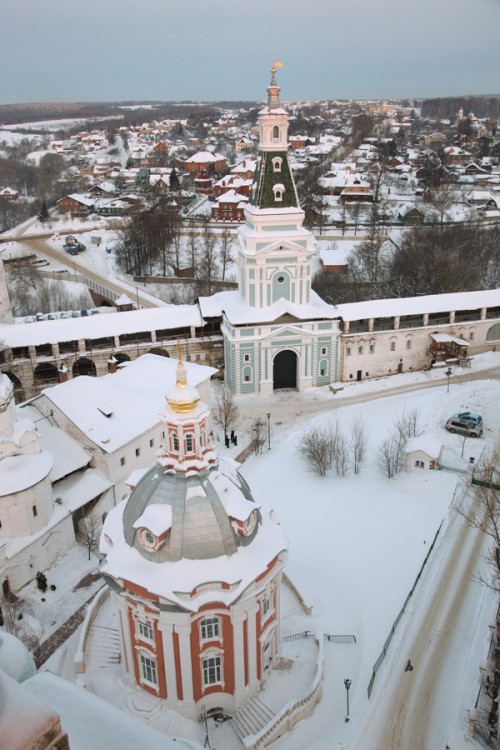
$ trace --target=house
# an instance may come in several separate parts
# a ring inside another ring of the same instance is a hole
[[[407,441],[405,448],[405,462],[407,471],[420,470],[418,469],[429,470],[433,470],[438,469],[442,451],[442,443],[431,434],[425,434],[412,438]]]
[[[374,198],[371,188],[370,183],[355,176],[348,176],[344,188],[340,194],[340,200],[344,202],[367,201],[372,202]]]
[[[423,224],[425,217],[425,213],[416,207],[414,207],[403,213],[399,212],[398,216],[398,220],[402,222],[406,226],[415,226]]]
[[[248,196],[237,192],[232,188],[218,197],[212,207],[212,219],[216,221],[221,221],[241,224],[245,220],[244,209],[248,202]]]
[[[217,198],[231,189],[235,190],[239,193],[249,198],[252,182],[252,178],[246,179],[232,173],[223,177],[214,184],[214,196]]]
[[[96,203],[96,198],[80,194],[71,194],[57,201],[57,208],[60,214],[69,214],[73,217],[89,215],[91,213]]]
[[[205,170],[210,174],[219,172],[225,169],[227,165],[226,158],[220,153],[205,151],[200,151],[195,154],[184,161],[183,165],[186,171],[190,174],[196,175],[203,170]]]
[[[0,199],[2,198],[8,201],[15,201],[17,200],[19,196],[19,192],[9,187],[7,187],[0,190]]]

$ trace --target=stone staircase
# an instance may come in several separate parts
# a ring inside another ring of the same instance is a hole
[[[256,734],[264,728],[275,715],[258,697],[254,696],[244,703],[231,719],[231,723],[238,737],[242,740],[245,736]]]
[[[87,661],[89,668],[109,667],[120,663],[120,646],[118,629],[97,625],[94,624],[89,643]]]

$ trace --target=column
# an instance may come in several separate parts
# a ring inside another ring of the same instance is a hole
[[[248,655],[249,679],[250,690],[257,680],[257,650],[258,646],[257,639],[256,616],[259,606],[256,601],[253,606],[248,609],[247,614]]]
[[[179,637],[179,649],[180,655],[182,684],[184,701],[193,702],[192,662],[191,654],[190,641],[191,624],[188,623],[184,625],[176,624],[175,629]]]
[[[231,619],[233,630],[233,637],[234,677],[234,688],[236,694],[245,688],[244,652],[243,624],[246,618],[246,613],[243,612],[237,615],[233,615]]]
[[[173,631],[173,624],[159,621],[158,628],[162,634],[162,639],[164,659],[165,675],[165,680],[168,699],[178,700],[176,685],[176,680],[175,676],[176,672],[175,657],[172,637]]]

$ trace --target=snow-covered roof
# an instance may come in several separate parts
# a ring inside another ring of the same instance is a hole
[[[88,465],[91,459],[89,453],[79,444],[77,440],[63,430],[36,409],[36,399],[18,408],[21,417],[27,417],[33,422],[40,437],[40,442],[42,449],[48,451],[53,459],[53,465],[50,474],[50,480],[54,482]]]
[[[73,512],[87,504],[90,501],[94,499],[113,486],[111,482],[94,469],[89,468],[82,472],[77,472],[55,484],[53,488],[55,499],[60,499],[67,509]]]
[[[469,346],[470,342],[461,338],[457,337],[444,333],[433,333],[429,336],[435,341],[441,343],[453,343],[457,344],[461,346]]]
[[[39,321],[28,324],[8,325],[0,325],[0,338],[8,347],[16,347],[85,339],[99,338],[143,331],[170,329],[192,326],[199,327],[203,324],[198,305],[166,305],[168,306],[127,312],[107,313],[84,317],[61,319],[53,321]]]
[[[419,297],[397,298],[343,304],[336,306],[337,316],[347,321],[408,315],[417,315],[427,313],[434,313],[464,310],[480,309],[486,307],[500,307],[500,289],[467,292],[461,292],[437,295],[428,295]]]
[[[42,395],[59,409],[94,443],[107,453],[111,453],[151,429],[160,422],[160,412],[164,406],[165,394],[175,385],[177,360],[151,354],[147,354],[130,363],[118,372],[97,378],[86,376],[71,379],[44,390]],[[213,368],[185,362],[189,383],[196,386],[207,380],[217,371]]]
[[[442,442],[436,438],[431,434],[427,433],[420,436],[412,438],[406,442],[405,450],[407,454],[419,451],[426,453],[431,458],[435,460],[438,459],[442,449]]]
[[[202,313],[205,317],[219,317],[224,312],[230,323],[237,325],[248,323],[264,323],[271,322],[284,315],[288,314],[300,320],[331,319],[340,317],[337,308],[324,302],[315,292],[311,291],[311,302],[307,304],[295,304],[285,299],[281,298],[271,305],[263,308],[255,308],[246,304],[238,291],[227,291],[218,293],[209,297],[200,297],[199,302]]]

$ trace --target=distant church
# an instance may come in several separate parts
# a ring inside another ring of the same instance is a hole
[[[280,654],[280,583],[288,545],[269,509],[256,503],[249,488],[234,464],[217,458],[208,429],[209,411],[196,390],[188,385],[185,366],[179,361],[176,386],[167,394],[167,407],[164,416],[165,436],[157,464],[144,474],[128,499],[123,501],[107,515],[101,538],[101,551],[105,556],[102,572],[109,586],[117,610],[124,677],[190,719],[197,720],[213,712],[232,714],[260,688],[268,672],[276,665]]]
[[[203,318],[222,317],[226,385],[236,394],[269,394],[279,388],[296,388],[300,390],[332,383],[339,377],[339,314],[336,308],[326,303],[311,289],[314,240],[312,233],[303,227],[304,213],[299,206],[297,192],[288,158],[288,114],[280,103],[278,87],[273,67],[267,105],[259,112],[260,154],[249,203],[245,208],[246,223],[238,228],[238,290],[220,293],[199,300]]]

